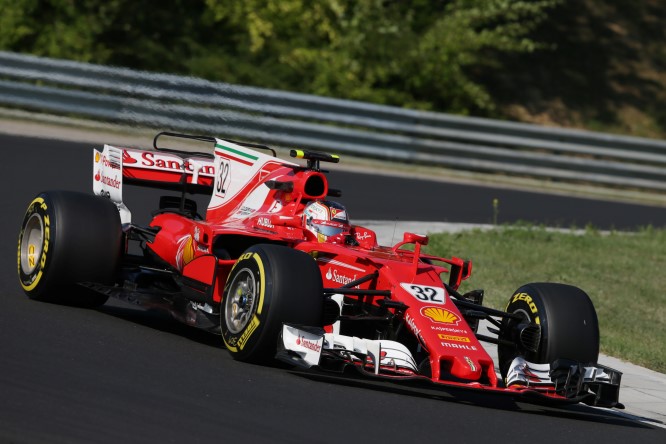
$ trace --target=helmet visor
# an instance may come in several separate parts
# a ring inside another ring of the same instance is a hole
[[[317,233],[321,234],[327,237],[334,236],[349,230],[349,226],[338,222],[319,220],[312,220],[311,225]]]

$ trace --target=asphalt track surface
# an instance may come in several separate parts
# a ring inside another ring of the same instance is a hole
[[[89,190],[91,185],[91,146],[0,135],[3,211],[0,221],[0,353],[0,442],[22,443],[215,442],[344,442],[350,441],[389,442],[553,442],[574,441],[665,443],[666,430],[604,410],[579,405],[559,409],[509,402],[503,398],[462,395],[451,398],[426,393],[312,379],[285,369],[250,365],[233,361],[221,346],[219,338],[182,325],[158,313],[146,312],[113,300],[97,311],[29,301],[22,293],[16,280],[16,237],[27,204],[38,192],[48,189]],[[504,217],[566,224],[591,222],[601,227],[626,228],[646,224],[665,225],[664,208],[633,206],[485,188],[337,173],[330,178],[334,185],[346,190],[346,200],[353,217],[487,222],[489,201],[496,197],[507,203],[502,209]],[[147,218],[156,196],[150,190],[128,189],[126,201],[138,219]],[[430,197],[442,196],[441,205],[432,205]]]

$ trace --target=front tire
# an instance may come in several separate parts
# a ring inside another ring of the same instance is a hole
[[[520,313],[526,321],[539,325],[541,330],[541,335],[536,351],[525,349],[516,338],[515,331],[516,321],[505,319],[502,325],[500,340],[512,341],[514,345],[498,345],[498,357],[501,374],[505,381],[512,360],[517,356],[521,356],[530,362],[542,364],[549,363],[561,358],[588,364],[597,362],[599,350],[599,331],[597,315],[589,296],[582,290],[573,286],[556,283],[532,283],[520,287],[510,299],[505,311],[509,313]]]
[[[238,259],[229,276],[224,290],[220,313],[220,323],[223,340],[233,358],[241,361],[257,363],[269,363],[274,359],[278,339],[283,323],[289,323],[312,326],[321,326],[323,309],[323,294],[321,274],[313,258],[306,253],[283,246],[259,244],[250,248]]]
[[[109,297],[76,285],[80,282],[110,283],[115,276],[121,252],[122,229],[119,214],[115,205],[107,199],[87,194],[67,191],[42,192],[28,206],[18,238],[18,272],[20,284],[29,298],[42,301],[88,307],[103,305]]]

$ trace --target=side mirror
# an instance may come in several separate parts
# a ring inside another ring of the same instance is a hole
[[[423,245],[427,245],[429,240],[428,236],[426,235],[417,234],[413,233],[405,232],[403,236],[403,244],[410,243]]]

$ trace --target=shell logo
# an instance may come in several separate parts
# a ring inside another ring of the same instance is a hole
[[[180,270],[181,269],[195,258],[195,250],[192,237],[191,235],[187,235],[178,240],[178,249],[176,255],[176,264]]]
[[[450,324],[457,325],[460,320],[459,316],[452,312],[446,309],[438,307],[425,307],[421,309],[421,314],[431,319],[433,322],[445,324]]]
[[[195,255],[192,239],[192,237],[189,237],[184,246],[183,251],[183,265],[185,265],[192,261],[194,258],[194,253]]]
[[[96,151],[95,154],[95,163],[99,163],[100,159],[100,153]]]

